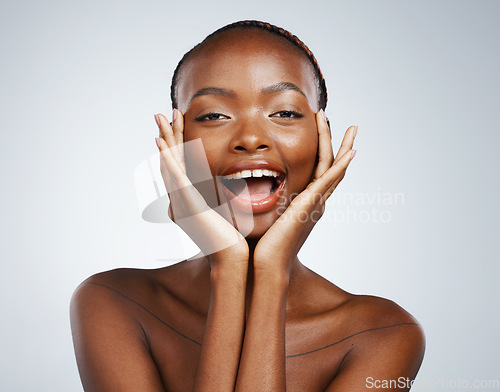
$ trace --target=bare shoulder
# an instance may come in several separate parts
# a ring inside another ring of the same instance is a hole
[[[345,303],[345,311],[349,316],[352,326],[356,328],[361,332],[364,331],[368,332],[383,331],[384,335],[404,336],[418,341],[422,344],[426,344],[422,327],[416,318],[392,300],[376,296],[362,295],[351,295],[349,300]]]
[[[346,317],[350,320],[349,325],[350,349],[342,368],[369,367],[375,375],[378,371],[372,362],[375,356],[381,368],[393,369],[394,376],[404,375],[411,378],[415,376],[423,359],[425,348],[425,337],[423,329],[417,319],[404,309],[393,301],[380,297],[364,295],[351,295],[350,300],[346,302],[344,311]]]
[[[414,380],[422,362],[425,350],[425,335],[419,322],[408,312],[393,301],[375,296],[347,294],[347,299],[332,312],[331,324],[334,329],[341,332],[342,339],[337,340],[344,345],[343,357],[334,379],[326,391],[363,390],[367,387],[369,381],[378,382],[382,380]],[[400,390],[408,390],[407,387]]]
[[[179,302],[183,303],[183,295],[178,288],[183,286],[178,282],[186,282],[188,271],[185,261],[164,268],[154,269],[121,268],[98,273],[91,276],[83,281],[76,289],[71,300],[71,313],[72,319],[82,315],[89,316],[91,312],[93,317],[97,317],[101,311],[103,315],[109,314],[116,318],[118,313],[130,318],[134,315],[147,313],[154,316],[165,303]]]
[[[169,267],[161,269],[154,270],[127,268],[121,268],[98,273],[91,276],[83,281],[75,290],[71,299],[71,304],[70,308],[72,321],[77,320],[83,317],[89,318],[104,317],[112,317],[116,320],[123,320],[131,317],[139,309],[147,309],[155,305],[165,294],[165,288],[158,282],[158,276],[162,276]]]
[[[385,322],[389,323],[394,322],[399,322],[418,323],[418,321],[408,312],[395,302],[389,299],[368,295],[361,295],[349,294],[349,299],[346,304],[348,309],[356,315],[356,318],[368,323],[376,323]]]
[[[118,324],[123,325],[134,325],[134,321],[129,310],[130,304],[138,301],[133,298],[139,296],[133,294],[144,292],[144,288],[151,290],[151,284],[145,275],[141,270],[123,269],[118,269],[95,274],[86,279],[76,288],[71,299],[70,308],[70,313],[73,335],[77,335],[80,330],[91,328],[91,326]]]
[[[116,304],[120,302],[116,300],[120,298],[127,298],[135,292],[144,292],[144,290],[154,290],[154,281],[148,275],[147,270],[121,268],[95,274],[86,279],[78,286],[73,294],[71,302],[72,307],[77,306],[81,306],[88,302],[92,303],[94,309],[95,308],[110,302]]]
[[[418,320],[394,301],[380,297],[368,295],[356,295],[343,290],[321,276],[314,274],[307,291],[309,295],[302,300],[307,302],[303,308],[314,309],[314,314],[320,314],[328,324],[334,325],[339,334],[347,336],[381,330],[385,330],[393,332],[406,333],[424,341],[423,330]]]
[[[303,325],[307,328],[317,328],[322,331],[316,345],[320,347],[341,346],[347,351],[354,347],[381,344],[389,349],[406,346],[408,355],[422,359],[425,347],[425,337],[422,327],[417,319],[395,302],[391,300],[371,295],[356,295],[343,290],[334,284],[313,272],[308,275],[308,283],[302,291],[300,299],[301,303],[301,315],[307,315],[300,320],[306,320]],[[391,341],[392,345],[386,343]]]
[[[91,276],[80,284],[73,294],[70,311],[71,325],[76,357],[83,385],[85,390],[126,391],[131,390],[164,391],[156,364],[151,355],[149,336],[145,321],[149,318],[154,318],[150,306],[155,303],[151,300],[159,290],[157,283],[149,270],[129,269],[116,269]]]

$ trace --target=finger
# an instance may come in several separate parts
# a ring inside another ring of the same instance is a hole
[[[349,150],[344,153],[321,177],[309,185],[306,190],[307,192],[312,194],[315,200],[322,199],[327,192],[338,179],[343,177],[348,166],[352,158],[353,154],[353,150]],[[317,196],[320,195],[320,198]]]
[[[173,189],[173,181],[168,171],[168,169],[165,163],[160,150],[160,172],[167,191],[167,193]],[[159,147],[159,139],[157,139],[157,144]]]
[[[161,156],[161,151],[160,153],[160,170],[162,178],[168,194],[169,202],[168,215],[173,222],[175,222],[175,219],[173,209],[173,197],[171,192],[173,188],[173,181],[169,173],[163,158]],[[159,150],[160,148],[160,143],[158,138],[157,143]]]
[[[175,222],[175,220],[173,207],[177,201],[173,199],[178,193],[176,190],[177,188],[169,172],[166,164],[163,157],[160,154],[160,170],[167,192],[170,203],[169,204],[169,209],[168,214],[171,219]],[[157,142],[159,145],[159,138]]]
[[[325,116],[323,109],[322,109],[316,114],[316,118],[318,133],[318,144],[319,142],[318,151],[318,162],[317,167],[315,173],[315,179],[320,177],[324,172],[330,168],[333,162],[333,151],[331,142],[330,129]]]
[[[347,166],[346,166],[343,172],[333,183],[325,193],[321,199],[320,203],[323,205],[337,187],[344,177],[347,170]],[[351,150],[345,153],[349,156],[349,159],[348,166],[352,160],[356,154],[356,150]]]
[[[172,128],[165,116],[161,114],[158,114],[154,116],[156,120],[159,125],[160,132],[160,136],[165,140],[168,147],[170,148],[173,155],[178,162],[182,161],[176,147],[175,149],[176,143]]]
[[[172,193],[172,189],[174,189],[173,185],[172,184],[173,181],[164,162],[163,163],[163,158],[160,158],[160,169],[161,173],[167,192],[169,200],[168,215],[170,219],[174,222],[175,222],[175,217],[173,209],[174,202],[173,197],[177,192]]]
[[[184,139],[184,117],[182,112],[178,109],[174,109],[172,119],[173,117],[172,125],[173,133],[176,145],[176,149],[178,150],[178,154],[180,158],[181,167],[185,170],[184,155],[184,145],[183,147]]]
[[[172,202],[169,203],[168,214],[169,218],[174,222],[175,222],[175,218],[172,206]]]
[[[181,217],[191,216],[206,211],[208,207],[203,197],[193,185],[181,167],[178,161],[173,156],[171,149],[166,144],[165,139],[157,138],[161,155],[161,162],[165,165],[164,170],[169,175],[168,185],[170,189],[168,189],[170,199],[173,206],[173,210],[176,220],[180,213]]]
[[[171,220],[175,222],[177,218],[183,218],[183,204],[182,199],[178,190],[176,186],[168,185],[166,184],[172,184],[173,180],[164,162],[161,162],[161,168],[162,176],[166,185],[167,185],[169,202],[168,214]]]
[[[172,125],[173,123],[173,131],[176,144],[180,144],[183,143],[184,139],[183,141],[184,122],[183,113],[178,109],[173,109],[173,114],[172,116],[173,120]]]
[[[157,144],[160,151],[160,155],[162,164],[164,164],[164,170],[169,173],[171,180],[165,185],[170,187],[169,192],[172,192],[176,189],[178,189],[188,185],[190,183],[188,179],[180,165],[179,161],[174,157],[173,152],[165,140],[161,138],[157,138]]]
[[[358,126],[352,126],[347,129],[347,130],[342,141],[341,145],[337,154],[337,159],[340,159],[348,150],[352,149],[355,137],[356,137],[357,131]]]
[[[173,137],[173,132],[170,124],[166,118],[163,114],[155,114],[155,120],[159,128],[159,131],[160,137],[164,139],[169,147],[175,145],[175,140]]]

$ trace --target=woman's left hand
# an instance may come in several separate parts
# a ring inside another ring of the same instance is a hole
[[[322,109],[316,114],[316,120],[319,138],[319,146],[318,150],[319,160],[315,172],[313,181],[293,200],[285,211],[257,243],[254,253],[253,266],[256,271],[262,269],[269,271],[285,273],[289,277],[292,262],[314,226],[322,215],[324,211],[326,201],[343,178],[349,164],[356,152],[352,149],[358,126],[352,126],[347,129],[335,160],[333,153],[329,126]]]

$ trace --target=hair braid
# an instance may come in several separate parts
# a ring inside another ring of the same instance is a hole
[[[308,47],[296,36],[284,29],[266,22],[254,20],[245,20],[232,23],[220,28],[206,37],[203,41],[194,47],[183,56],[176,68],[172,77],[171,92],[172,107],[175,108],[178,106],[177,99],[177,83],[180,70],[182,66],[194,51],[210,39],[226,31],[237,28],[250,29],[257,29],[264,30],[284,38],[297,47],[306,55],[313,67],[318,84],[319,94],[319,107],[325,110],[327,102],[327,92],[325,80],[315,57]]]

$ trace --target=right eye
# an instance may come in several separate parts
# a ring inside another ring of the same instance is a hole
[[[210,113],[203,115],[196,118],[195,120],[198,121],[202,122],[205,121],[215,121],[220,120],[229,119],[229,117],[219,113]]]

